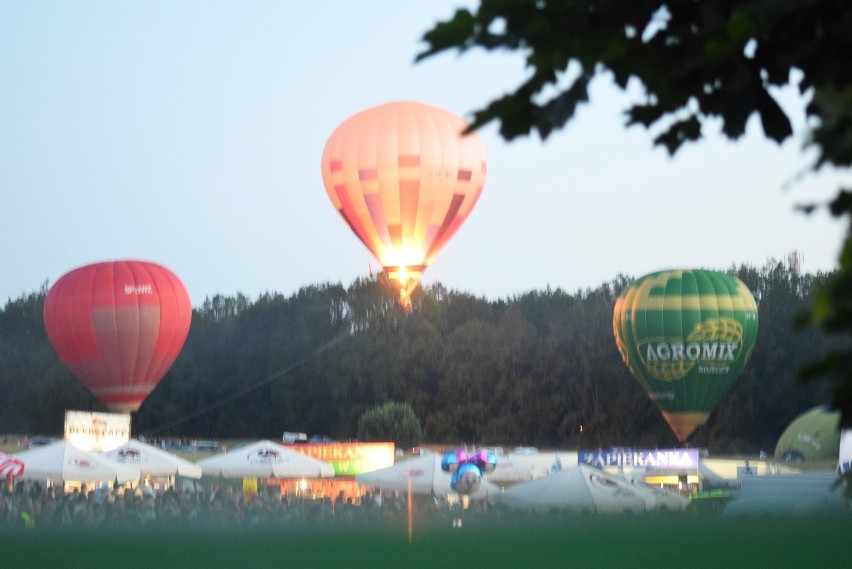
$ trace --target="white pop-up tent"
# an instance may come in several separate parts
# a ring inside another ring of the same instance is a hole
[[[268,440],[263,440],[233,450],[223,454],[200,460],[196,463],[205,475],[235,478],[249,477],[266,478],[317,478],[332,477],[336,474],[330,464],[291,450]]]
[[[198,479],[202,477],[202,470],[197,464],[156,447],[132,439],[123,445],[102,454],[114,462],[138,467],[142,475],[161,476],[181,476],[189,478]]]
[[[500,497],[500,503],[516,509],[545,513],[556,511],[599,514],[608,513],[640,513],[660,509],[676,510],[685,508],[689,500],[639,484],[634,484],[629,481],[584,464],[576,466],[554,472],[546,476],[510,487]]]
[[[765,519],[770,517],[793,518],[833,515],[849,516],[849,505],[844,496],[844,490],[837,477],[836,473],[831,471],[810,471],[798,473],[769,476],[744,475],[739,478],[740,489],[735,498],[727,505],[722,513],[724,517]]]
[[[363,474],[356,475],[356,481],[362,485],[405,493],[409,487],[409,482],[412,494],[423,495],[446,496],[454,493],[450,486],[451,474],[442,470],[440,466],[442,455],[431,453],[402,461],[390,467]],[[494,484],[483,479],[478,490],[470,495],[471,499],[477,500],[495,496],[500,493],[500,488]]]
[[[139,480],[141,471],[137,467],[112,461],[102,455],[82,450],[65,441],[61,441],[45,446],[15,454],[15,458],[24,463],[25,469],[22,478],[35,479],[45,479],[57,481],[92,481],[125,483]]]
[[[625,477],[624,479],[646,497],[646,506],[652,506],[647,509],[666,511],[681,511],[686,509],[692,503],[690,499],[682,495],[654,486],[644,483],[640,477]],[[649,500],[647,496],[648,492],[653,496],[653,500]]]

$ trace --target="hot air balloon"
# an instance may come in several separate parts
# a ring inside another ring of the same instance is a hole
[[[450,485],[452,490],[463,495],[474,494],[480,487],[483,473],[491,473],[496,469],[496,453],[481,449],[469,454],[463,449],[446,453],[441,459],[441,469],[452,474]]]
[[[125,260],[92,264],[71,271],[61,277],[50,289],[45,300],[44,321],[48,337],[59,357],[88,389],[111,410],[119,412],[135,412],[173,364],[181,349],[189,331],[192,310],[188,294],[182,283],[171,271],[157,264],[141,261]]]
[[[468,217],[482,191],[486,175],[486,157],[483,143],[476,133],[462,135],[467,126],[463,119],[445,110],[416,102],[392,102],[365,110],[347,119],[334,130],[323,149],[322,174],[325,187],[334,206],[352,230],[381,263],[387,276],[398,285],[402,307],[411,310],[410,296],[427,266]]]
[[[746,363],[756,339],[758,326],[757,306],[751,293],[742,281],[728,274],[696,269],[692,270],[669,270],[648,274],[633,283],[616,299],[613,318],[615,341],[627,366],[659,409],[679,440],[684,442],[695,429],[702,425],[733,383]]]
[[[802,462],[826,462],[833,461],[839,454],[841,433],[840,426],[840,412],[827,405],[822,405],[811,409],[794,418],[782,433],[777,443],[774,454],[775,461]]]

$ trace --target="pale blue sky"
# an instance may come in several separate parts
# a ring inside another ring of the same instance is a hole
[[[52,282],[73,268],[96,261],[133,258],[160,262],[182,278],[196,307],[209,295],[243,293],[252,298],[268,290],[289,294],[306,285],[329,282],[348,284],[378,264],[332,208],[321,181],[320,160],[326,138],[341,121],[364,108],[404,98],[444,107],[464,116],[519,82],[524,72],[521,54],[447,54],[414,65],[423,33],[461,4],[452,0],[299,2],[279,1],[76,1],[0,0],[0,186],[3,195],[0,229],[0,304]],[[572,291],[597,286],[621,273],[635,276],[671,266],[723,268],[744,262],[762,266],[768,258],[782,259],[794,248],[803,253],[805,271],[833,268],[844,226],[822,213],[808,218],[793,210],[794,204],[832,197],[841,178],[833,174],[796,180],[811,160],[800,152],[804,132],[781,147],[763,140],[755,119],[745,140],[735,144],[714,136],[670,159],[643,130],[622,128],[625,99],[604,77],[594,85],[591,104],[582,108],[575,123],[543,143],[536,136],[506,144],[491,125],[482,132],[489,158],[488,180],[474,213],[425,273],[424,281],[494,299],[552,286]],[[801,125],[801,106],[787,96],[797,121]]]

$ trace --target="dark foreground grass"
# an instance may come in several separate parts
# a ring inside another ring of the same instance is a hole
[[[462,528],[454,528],[449,520],[415,524],[410,544],[405,520],[393,523],[341,524],[286,524],[277,526],[224,528],[220,527],[63,530],[0,531],[0,567],[8,569],[61,567],[93,569],[164,568],[351,568],[517,568],[715,568],[812,567],[827,568],[852,566],[852,522],[851,518],[725,520],[717,517],[686,516],[654,519],[635,517],[624,519],[611,517],[466,519]]]

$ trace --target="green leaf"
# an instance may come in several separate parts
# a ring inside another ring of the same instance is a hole
[[[647,105],[633,105],[626,113],[628,117],[627,126],[631,126],[636,124],[640,124],[645,127],[649,127],[657,121],[663,116],[664,110],[658,105],[651,104]]]
[[[458,9],[451,20],[436,24],[434,28],[424,34],[423,39],[429,46],[426,50],[416,55],[415,62],[418,62],[430,56],[452,48],[457,48],[462,51],[469,46],[468,38],[475,35],[476,21],[473,15],[466,9]]]
[[[574,116],[578,104],[588,101],[588,77],[582,76],[574,81],[571,86],[545,104],[539,113],[536,127],[542,139],[546,139],[555,128],[560,128]]]
[[[657,145],[662,145],[666,147],[670,155],[674,155],[684,142],[698,140],[701,136],[701,124],[695,115],[691,115],[689,118],[675,122],[667,131],[655,138],[654,143]]]

